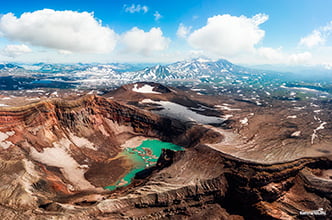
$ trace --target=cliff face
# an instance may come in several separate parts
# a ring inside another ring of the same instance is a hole
[[[32,104],[28,106],[0,110],[0,162],[1,178],[3,184],[0,191],[2,205],[19,208],[36,208],[49,200],[60,200],[64,197],[85,191],[92,191],[103,192],[102,187],[112,184],[131,168],[132,164],[126,158],[117,156],[121,149],[121,145],[128,139],[138,136],[150,137],[168,140],[181,134],[185,131],[178,123],[175,128],[172,121],[135,108],[129,107],[104,98],[93,96],[88,96],[78,100],[70,101],[53,100]]]
[[[326,214],[322,219],[331,217],[332,182],[331,177],[332,163],[330,157],[304,158],[284,162],[265,164],[249,161],[215,150],[210,147],[228,139],[220,133],[206,126],[196,125],[186,125],[176,120],[161,117],[146,111],[98,96],[87,96],[78,100],[66,101],[55,100],[42,102],[19,108],[1,109],[0,114],[0,179],[2,184],[0,188],[0,215],[12,219],[48,219],[52,218],[67,219],[316,219],[320,218],[316,216],[300,216],[301,211],[313,211],[321,208]],[[132,167],[132,163],[117,153],[133,139],[146,137],[169,141],[187,147],[185,151],[174,152],[166,149],[158,160],[157,165],[137,174],[135,180],[128,186],[111,191],[103,190],[102,186],[111,185]]]
[[[331,169],[331,160],[324,158],[314,158],[301,159],[285,163],[266,165],[246,162],[213,150],[203,145],[197,145],[196,147],[188,149],[184,152],[164,152],[159,161],[160,166],[166,157],[171,164],[161,169],[156,168],[148,179],[135,181],[136,187],[128,189],[118,195],[113,195],[99,203],[89,210],[89,215],[93,216],[101,211],[102,216],[112,219],[124,219],[128,218],[141,219],[200,219],[204,218],[211,219],[328,219],[331,215],[331,180],[319,177],[313,173],[315,169]],[[319,210],[320,208],[325,211],[326,215],[320,217],[301,216],[299,212]]]

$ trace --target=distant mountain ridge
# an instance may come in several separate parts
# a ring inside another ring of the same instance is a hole
[[[186,60],[164,65],[160,65],[160,64],[149,67],[142,68],[139,70],[132,70],[138,68],[140,65],[130,64],[115,63],[107,64],[83,64],[79,63],[75,64],[56,64],[40,63],[28,65],[29,64],[23,64],[25,65],[6,63],[8,64],[0,64],[0,69],[12,70],[15,69],[24,69],[28,72],[49,73],[57,73],[89,71],[104,72],[117,72],[126,73],[121,75],[131,78],[136,78],[138,77],[159,79],[160,78],[166,79],[171,78],[177,79],[194,78],[202,76],[210,76],[228,73],[237,74],[248,74],[253,72],[254,70],[233,64],[225,59],[222,59],[215,61],[203,58],[195,58],[197,59]]]
[[[107,88],[121,85],[133,82],[142,81],[150,81],[166,83],[179,81],[183,82],[188,81],[193,81],[199,83],[214,83],[218,84],[249,83],[256,82],[263,78],[279,78],[276,74],[244,67],[232,63],[224,59],[214,60],[203,58],[196,58],[163,65],[152,65],[144,68],[141,64],[134,65],[134,64],[115,63],[105,64],[84,64],[80,63],[74,64],[49,64],[45,63],[29,64],[4,64],[0,65],[0,76],[7,76],[16,78],[20,77],[21,84],[16,79],[17,83],[16,88],[31,88],[30,82],[38,82],[34,86],[48,87],[52,85],[57,87],[71,87],[73,85],[85,88]],[[48,82],[47,85],[42,85],[41,82]],[[48,84],[51,80],[53,84]]]
[[[129,72],[124,75],[129,78],[133,80],[153,80],[160,79],[164,80],[185,79],[194,79],[214,77],[224,77],[233,78],[237,75],[247,75],[252,74],[257,75],[263,72],[239,66],[232,63],[224,59],[222,59],[215,61],[209,59],[197,58],[195,59],[180,61],[166,65],[156,65],[152,67],[148,67],[142,70],[134,72]]]
[[[305,88],[310,89],[312,85],[319,91],[323,92],[326,91],[330,93],[332,89],[331,83],[332,77],[328,78],[324,71],[320,76],[319,72],[311,71],[312,74],[300,74],[253,69],[234,64],[224,59],[214,60],[203,58],[196,58],[163,65],[153,65],[116,63],[104,64],[84,64],[80,63],[74,64],[49,64],[45,63],[29,64],[0,64],[0,90],[17,90],[39,88],[63,88],[96,89],[107,90],[118,87],[125,84],[140,82],[156,82],[177,87],[186,87],[191,88],[197,86],[208,86],[213,89],[215,93],[222,93],[229,90],[233,92],[241,94],[242,90],[252,89],[252,88],[260,90],[263,88],[270,94],[275,90],[283,89],[283,93],[289,93],[287,85],[291,85],[290,88]]]
[[[85,88],[108,88],[139,81],[148,81],[165,83],[182,82],[209,83],[213,85],[232,85],[236,84],[245,85],[268,85],[271,80],[280,84],[289,81],[301,80],[301,77],[294,75],[296,74],[253,69],[234,64],[224,59],[214,60],[203,58],[196,58],[162,65],[158,64],[144,67],[143,64],[130,64],[120,63],[98,64],[84,64],[80,63],[74,64],[49,64],[45,63],[29,64],[0,64],[0,77],[11,77],[16,78],[17,88],[31,87],[30,82],[38,82],[34,86],[48,87],[54,84],[42,85],[41,82],[51,81],[56,84],[60,84],[61,89],[66,83],[70,87],[73,85]]]

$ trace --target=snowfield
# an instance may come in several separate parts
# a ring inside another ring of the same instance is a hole
[[[61,139],[59,143],[54,142],[52,147],[48,148],[44,148],[42,152],[39,152],[32,147],[30,149],[30,153],[31,157],[40,162],[49,165],[47,166],[52,166],[60,168],[61,172],[63,173],[64,177],[80,189],[82,190],[87,189],[91,189],[96,188],[92,185],[85,179],[84,175],[86,166],[83,165],[83,168],[71,155],[69,149],[70,141],[66,139]]]
[[[179,104],[167,101],[154,101],[150,99],[145,99],[140,102],[142,103],[146,103],[157,104],[163,107],[163,109],[162,110],[154,111],[155,113],[180,120],[183,121],[190,121],[199,123],[204,124],[210,124],[221,123],[227,120],[228,116],[223,118],[219,117],[211,116],[207,116],[199,114],[191,110],[184,106],[180,105]]]
[[[146,84],[142,87],[141,88],[137,88],[138,85],[136,84],[134,84],[134,89],[133,87],[132,91],[140,93],[144,93],[155,94],[160,94],[162,93],[158,92],[153,91],[154,87],[151,86]]]
[[[14,131],[10,131],[6,132],[5,133],[0,131],[0,147],[3,147],[1,148],[6,149],[10,147],[13,143],[9,141],[7,141],[7,139],[15,134],[15,132]]]

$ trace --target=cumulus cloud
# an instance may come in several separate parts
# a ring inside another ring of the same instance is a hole
[[[2,54],[9,57],[16,57],[26,53],[32,52],[32,51],[27,45],[23,44],[19,45],[8,45],[2,50]]]
[[[321,28],[323,32],[328,32],[330,34],[332,31],[332,21],[329,22],[329,23]]]
[[[315,47],[313,46],[321,45],[325,43],[325,41],[324,37],[323,37],[321,32],[317,30],[314,30],[311,34],[305,37],[300,40],[299,44],[307,47],[310,48]]]
[[[250,18],[243,16],[237,17],[226,14],[224,15],[219,15],[209,18],[206,25],[190,34],[188,38],[188,42],[192,47],[223,56],[235,55],[244,52],[253,51],[256,44],[258,44],[263,38],[265,34],[265,31],[260,29],[258,26],[268,20],[268,16],[264,14],[258,14]]]
[[[150,31],[146,32],[136,27],[135,27],[124,34],[123,34],[122,38],[122,42],[125,48],[125,52],[140,53],[138,54],[148,55],[155,51],[161,51],[167,48],[170,42],[171,41],[167,38],[163,36],[163,33],[160,28],[151,28]]]
[[[192,27],[190,26],[188,27],[181,23],[180,24],[178,28],[177,33],[176,33],[179,38],[186,38],[189,34],[191,30]]]
[[[258,57],[258,59],[265,62],[265,63],[274,64],[293,64],[291,65],[298,64],[305,64],[311,60],[312,59],[312,55],[309,51],[299,53],[295,53],[289,54],[282,52],[281,48],[276,49],[267,47],[262,47],[257,49],[255,53]]]
[[[148,12],[148,7],[144,5],[142,7],[139,3],[138,5],[132,4],[131,6],[125,5],[124,4],[124,8],[125,12],[132,13],[137,13],[141,12],[146,13]]]
[[[155,21],[159,21],[162,17],[162,15],[157,11],[156,10],[154,14],[155,20]]]
[[[11,40],[27,43],[37,46],[41,46],[60,50],[64,50],[72,52],[99,53],[107,53],[113,50],[116,44],[117,37],[114,31],[107,27],[102,26],[101,22],[95,19],[93,14],[88,12],[62,11],[56,11],[49,9],[45,9],[29,13],[23,13],[18,19],[14,14],[10,13],[3,15],[0,19],[0,32],[2,32],[3,36]]]
[[[324,26],[312,31],[312,33],[300,39],[299,45],[304,46],[310,48],[312,48],[316,46],[324,45],[326,41],[326,40],[330,35],[332,31],[332,21],[331,21],[326,25]]]
[[[289,63],[294,64],[305,64],[312,59],[312,54],[309,52],[302,52],[304,53],[299,53],[291,54],[289,57]]]
[[[284,59],[284,55],[281,51],[281,48],[276,49],[268,47],[262,47],[258,49],[257,49],[256,53],[261,57],[262,57],[268,60],[273,60],[277,62],[279,62],[283,60]]]

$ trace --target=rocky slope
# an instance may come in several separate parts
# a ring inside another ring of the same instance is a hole
[[[327,219],[332,217],[332,171],[329,132],[329,118],[321,114],[319,120],[305,127],[306,115],[301,113],[303,120],[294,120],[292,125],[286,126],[286,122],[277,120],[278,116],[285,114],[286,109],[281,107],[271,116],[272,110],[268,107],[221,97],[217,101],[212,97],[198,95],[193,92],[187,92],[153,83],[137,83],[124,86],[103,97],[91,95],[75,100],[51,99],[18,107],[1,107],[0,112],[0,179],[2,184],[0,188],[0,215],[8,219]],[[156,165],[139,172],[131,184],[112,191],[104,190],[103,186],[112,185],[126,173],[133,165],[131,161],[121,155],[122,149],[138,140],[152,138],[174,143],[186,147],[185,151],[164,150]],[[285,154],[291,147],[311,149],[305,153]],[[325,216],[309,215],[316,210],[324,211]],[[312,134],[315,129],[317,137],[311,145]],[[172,110],[180,110],[187,114],[173,114]],[[272,129],[269,133],[263,132],[259,129]],[[273,150],[279,146],[279,150],[275,154]],[[293,133],[301,130],[300,136]],[[311,155],[307,152],[321,152]],[[299,143],[306,143],[302,148]],[[183,116],[190,114],[190,118]],[[319,127],[323,122],[327,123]]]
[[[55,199],[85,191],[103,191],[101,187],[110,185],[127,171],[131,164],[123,158],[117,156],[121,150],[120,146],[129,138],[138,136],[155,137],[163,139],[169,139],[183,132],[182,128],[178,126],[174,129],[171,121],[134,108],[122,105],[116,102],[93,96],[88,96],[78,100],[66,101],[57,100],[41,102],[22,107],[4,108],[0,110],[0,134],[1,140],[0,144],[1,172],[3,179],[2,189],[0,195],[3,205],[31,208],[42,204],[44,200]]]

